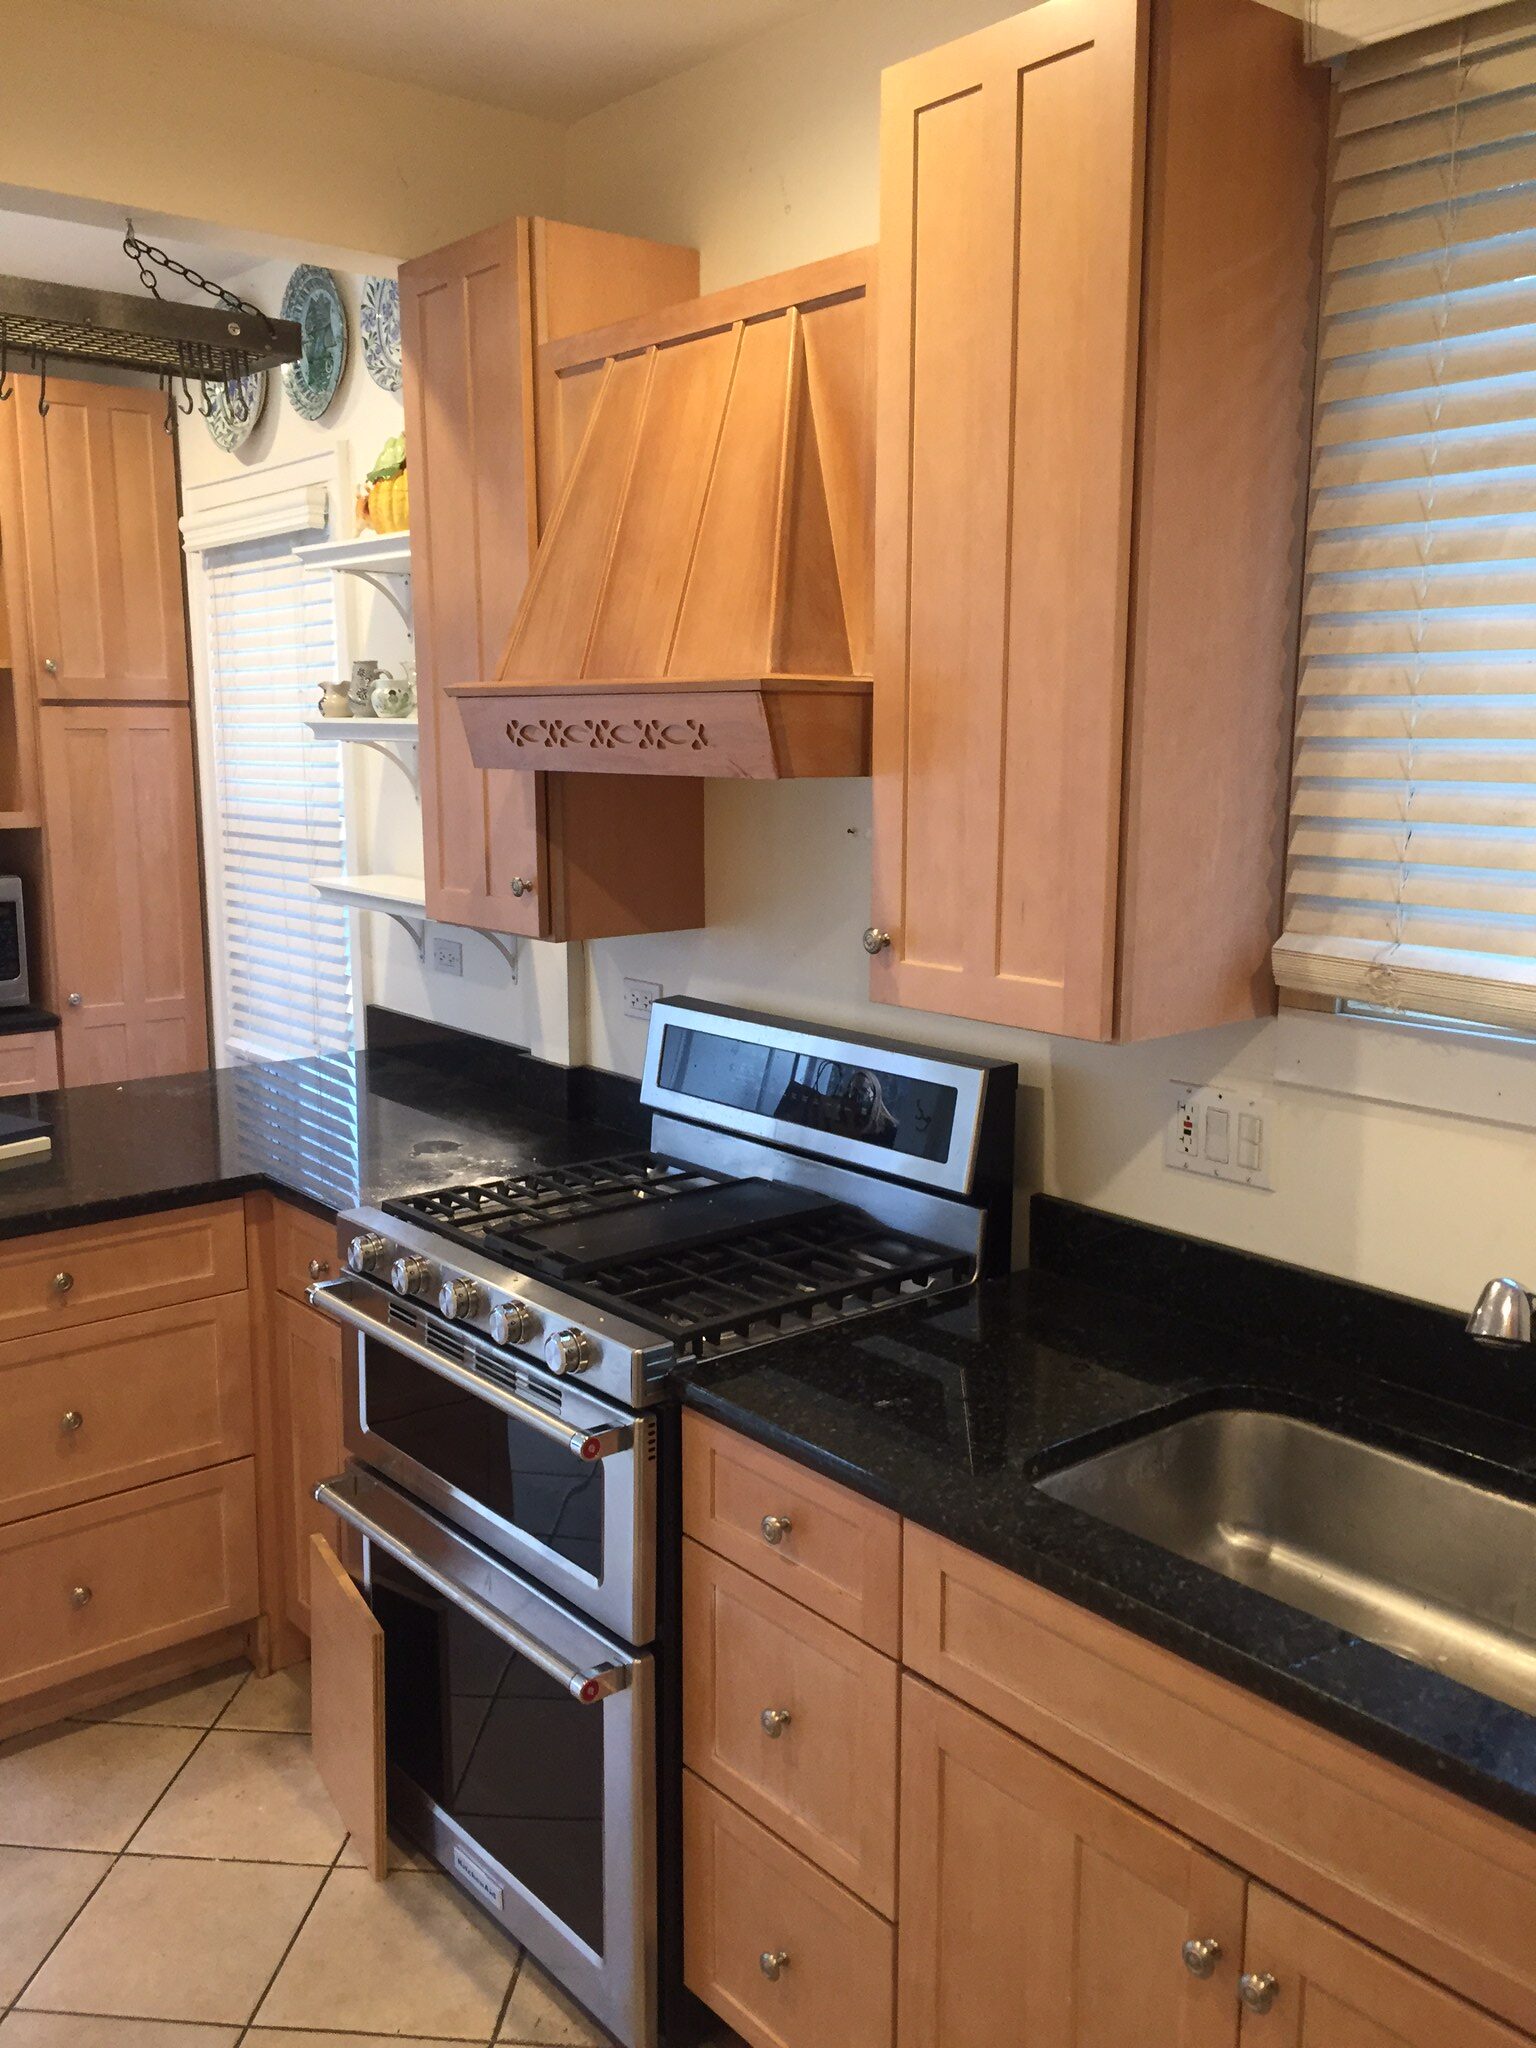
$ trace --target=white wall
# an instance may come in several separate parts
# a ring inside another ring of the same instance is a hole
[[[569,1049],[568,978],[577,961],[558,946],[521,947],[515,984],[505,960],[479,935],[452,930],[463,946],[463,979],[444,976],[423,965],[406,933],[385,916],[360,913],[352,919],[359,1007],[368,1000],[563,1057]],[[333,513],[332,530],[340,538],[356,531],[351,497],[386,440],[403,429],[402,401],[376,386],[363,363],[357,321],[362,279],[336,272],[349,317],[352,344],[341,387],[321,421],[306,422],[290,407],[274,374],[262,418],[241,450],[231,456],[217,447],[198,414],[179,420],[179,447],[184,488],[339,446],[347,500]],[[348,747],[349,864],[355,871],[422,874],[423,856],[419,806],[397,769],[366,748]],[[373,657],[395,670],[412,652],[404,628],[389,604],[354,577],[338,578],[342,658]],[[241,273],[238,290],[255,304],[276,312],[293,265],[287,261],[261,264]]]
[[[1452,1305],[1468,1302],[1487,1275],[1506,1269],[1536,1276],[1536,1140],[1519,1130],[1294,1090],[1278,1091],[1273,1195],[1187,1179],[1160,1165],[1168,1081],[1241,1076],[1273,1086],[1276,1026],[1231,1029],[1134,1048],[1096,1048],[882,1008],[868,1003],[860,931],[869,918],[869,789],[861,783],[710,787],[708,805],[709,928],[702,933],[590,945],[590,1053],[595,1064],[637,1072],[644,1033],[619,1015],[619,982],[629,974],[684,992],[987,1051],[1019,1060],[1027,1086],[1020,1183]],[[567,140],[567,212],[574,218],[701,246],[706,290],[870,241],[877,232],[878,75],[882,66],[1014,10],[999,0],[839,0],[831,6],[577,124]]]

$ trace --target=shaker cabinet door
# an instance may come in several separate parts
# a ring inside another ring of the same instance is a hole
[[[282,1294],[273,1299],[273,1361],[284,1520],[282,1552],[286,1616],[311,1635],[314,1627],[311,1607],[312,1539],[319,1537],[334,1553],[342,1547],[338,1521],[313,1499],[317,1484],[336,1476],[346,1463],[343,1408],[344,1335],[334,1322]]]
[[[1132,0],[1046,0],[1027,12],[886,71],[883,79],[875,636],[875,924],[891,936],[872,964],[875,999],[1023,1028],[1102,1038],[1112,1030],[1138,327],[1145,9]]]
[[[174,442],[164,431],[165,398],[158,388],[107,386],[69,379],[49,381],[46,416],[39,416],[37,380],[19,378],[16,405],[26,584],[38,694],[42,699],[75,702],[187,702],[189,689]]]
[[[968,1709],[909,1677],[903,1684],[898,2048],[956,2048],[963,2043],[1029,2042],[1031,2048],[1237,2048],[1245,1878],[1238,1872]],[[1213,1944],[1208,1975],[1195,1974],[1183,1956],[1186,1942]]]
[[[39,718],[46,820],[46,863],[65,1086],[189,1072],[208,1064],[202,898],[189,714],[183,707],[115,704],[98,708],[44,705]]]

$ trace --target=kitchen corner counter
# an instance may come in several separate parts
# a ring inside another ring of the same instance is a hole
[[[474,1079],[402,1050],[243,1066],[163,1078],[67,1089],[30,1098],[53,1130],[52,1156],[0,1168],[0,1237],[10,1237],[270,1189],[323,1215],[438,1184],[604,1155],[636,1143],[624,1130],[527,1107],[506,1083]]]
[[[915,1305],[689,1369],[684,1395],[688,1405],[1163,1647],[1505,1817],[1536,1828],[1536,1718],[1044,1495],[1035,1480],[1156,1426],[1214,1406],[1261,1407],[1282,1411],[1411,1455],[1505,1493],[1536,1500],[1536,1429],[1367,1374],[1351,1348],[1327,1358],[1172,1314],[1131,1292],[1040,1269],[986,1284],[971,1298]],[[1430,1320],[1417,1338],[1425,1355],[1441,1346],[1465,1371],[1444,1384],[1475,1388],[1486,1358],[1441,1311],[1398,1302],[1394,1311]],[[1284,1310],[1271,1300],[1260,1319],[1268,1332],[1287,1329]],[[1252,1262],[1271,1286],[1286,1269]]]

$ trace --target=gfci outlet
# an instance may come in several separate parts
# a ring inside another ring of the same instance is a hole
[[[1173,1082],[1174,1103],[1165,1134],[1165,1166],[1173,1170],[1222,1180],[1266,1191],[1273,1191],[1271,1151],[1274,1104],[1271,1098],[1240,1094],[1230,1089]]]
[[[463,972],[463,943],[455,939],[435,935],[430,941],[430,959],[433,970],[446,975],[461,977]]]
[[[622,984],[623,1014],[628,1019],[649,1023],[653,1003],[663,996],[662,985],[639,980],[625,978]]]

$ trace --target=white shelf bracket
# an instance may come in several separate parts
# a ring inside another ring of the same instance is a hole
[[[414,638],[410,598],[411,578],[409,570],[395,572],[356,566],[349,566],[337,572],[350,574],[365,583],[388,602],[400,617],[408,636]]]
[[[479,934],[505,961],[515,981],[517,972],[519,940],[515,937],[487,931],[483,931]]]
[[[415,918],[394,910],[383,910],[383,914],[387,916],[403,930],[410,939],[421,962],[425,964],[427,919]]]
[[[419,799],[419,761],[416,742],[393,738],[359,736],[354,743],[373,751],[394,764],[405,776],[413,794]]]

